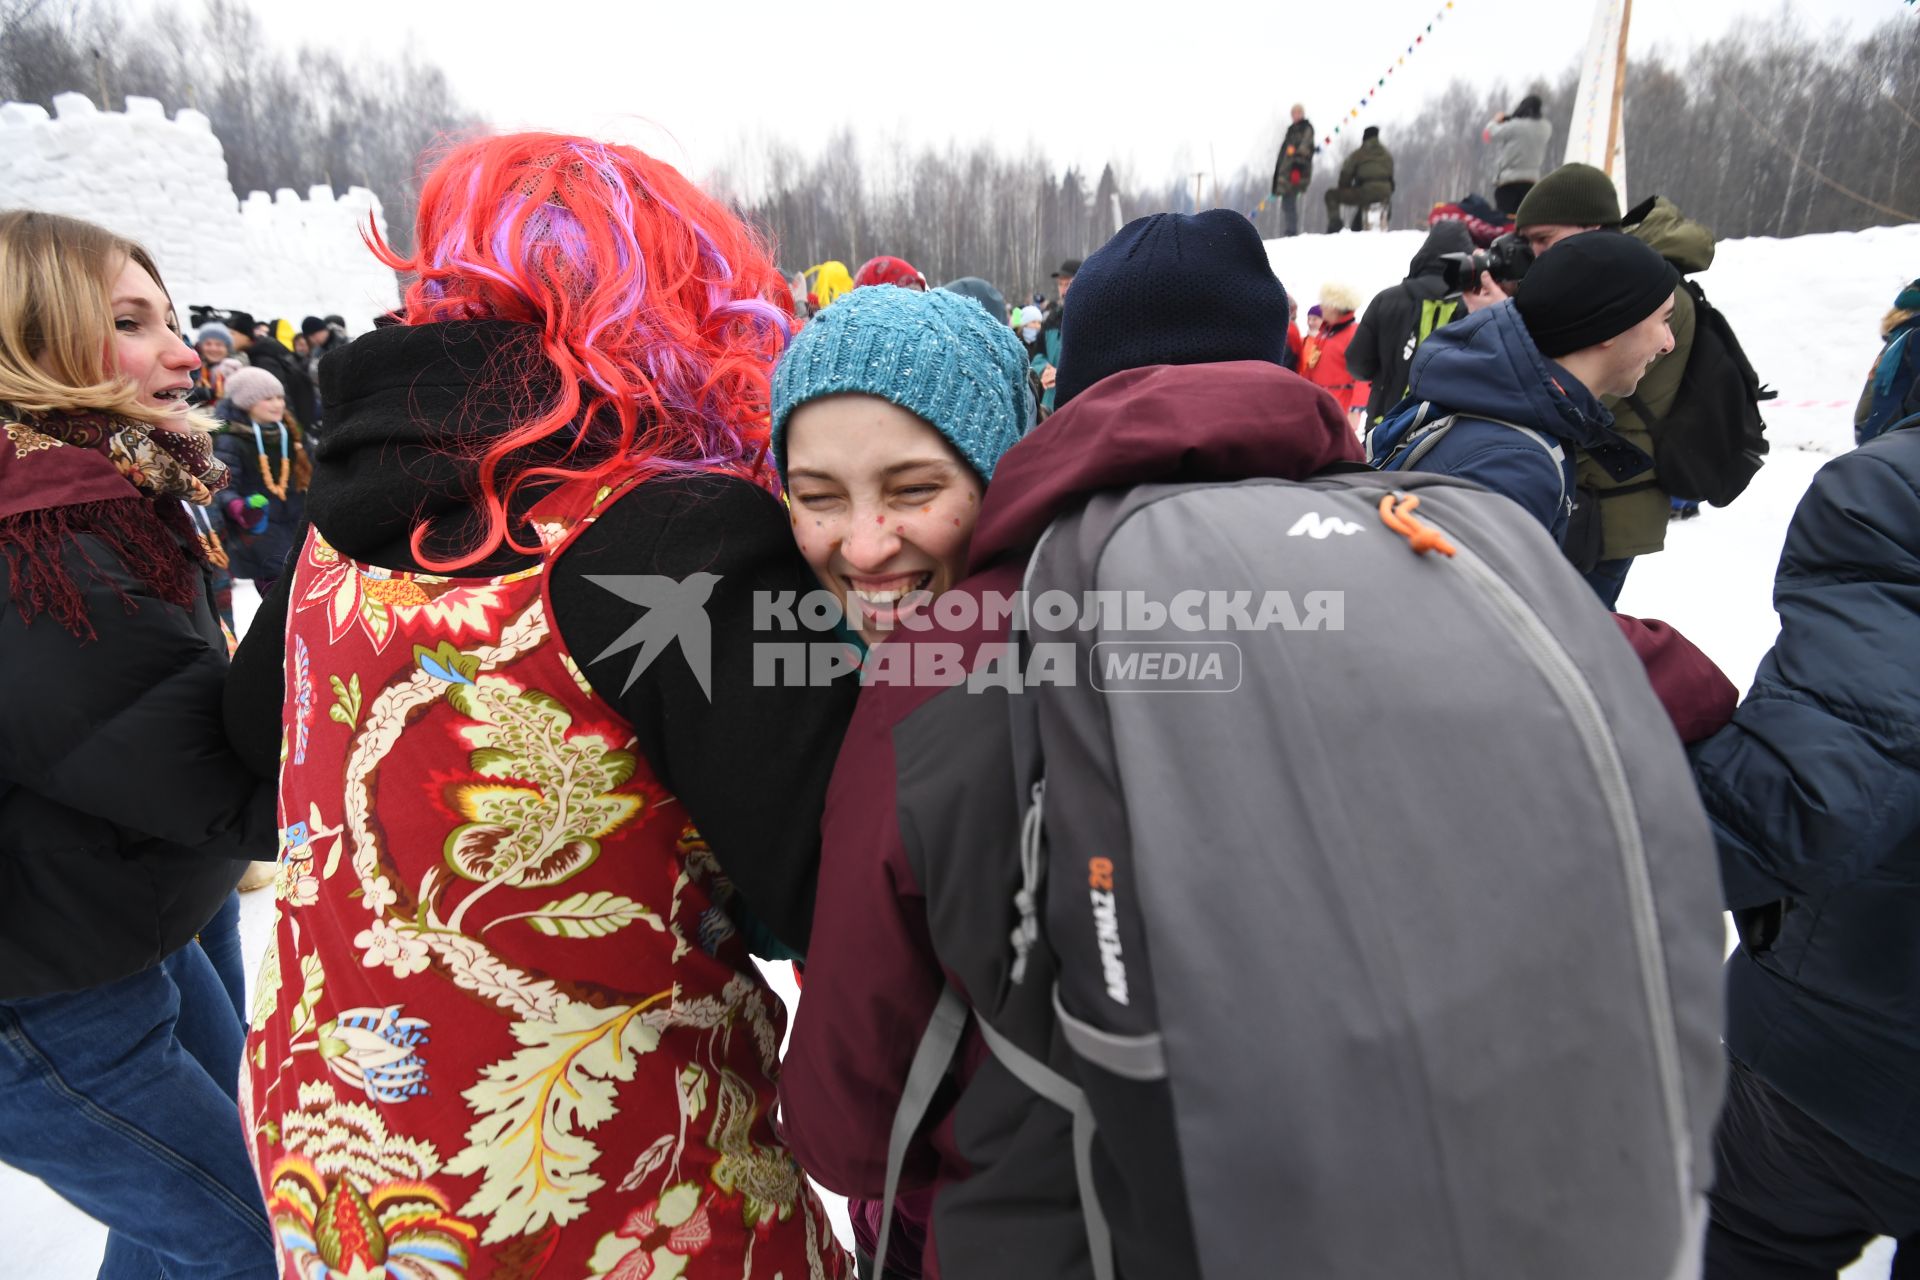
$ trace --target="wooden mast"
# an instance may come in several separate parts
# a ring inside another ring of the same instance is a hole
[[[1621,18],[1619,27],[1614,83],[1605,154],[1605,170],[1618,184],[1624,167],[1619,161],[1624,123],[1624,97],[1627,69],[1627,52],[1632,0],[1621,0]]]

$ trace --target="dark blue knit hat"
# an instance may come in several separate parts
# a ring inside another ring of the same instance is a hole
[[[1287,346],[1288,301],[1253,224],[1238,211],[1218,209],[1195,215],[1160,213],[1132,221],[1083,263],[1065,304],[1056,390],[1056,409],[1107,376],[1141,367],[1260,360],[1283,366]]]

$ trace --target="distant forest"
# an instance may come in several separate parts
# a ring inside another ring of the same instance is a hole
[[[1627,179],[1632,199],[1663,194],[1724,238],[1797,235],[1920,220],[1920,16],[1907,12],[1856,43],[1816,40],[1791,20],[1749,25],[1674,62],[1658,53],[1634,55],[1626,85]],[[764,192],[742,207],[774,236],[790,269],[837,257],[852,266],[878,252],[905,257],[936,283],[972,273],[1022,294],[1047,290],[1047,275],[1064,257],[1083,257],[1115,231],[1114,196],[1124,221],[1159,210],[1192,211],[1197,204],[1191,174],[1135,181],[1107,166],[1093,182],[1079,170],[1055,171],[1039,154],[1014,158],[985,145],[894,153],[878,171],[862,167],[860,141],[849,131],[811,160],[780,144],[766,147],[750,183],[724,170],[711,177],[718,189]],[[1432,205],[1474,192],[1492,197],[1483,127],[1527,92],[1540,93],[1555,129],[1549,164],[1560,163],[1577,88],[1577,69],[1570,64],[1556,79],[1487,86],[1457,79],[1411,119],[1383,126],[1382,138],[1396,158],[1395,228],[1422,226]],[[1269,191],[1273,160],[1203,183],[1198,204],[1252,211]],[[1323,195],[1359,137],[1345,132],[1316,159],[1313,185],[1301,200],[1302,231],[1324,229]],[[1270,133],[1276,154],[1292,99],[1277,95]],[[1276,201],[1256,218],[1263,236],[1280,234],[1280,212]],[[1316,120],[1323,137],[1335,119]]]
[[[1902,13],[1859,42],[1815,38],[1789,17],[1743,27],[1674,61],[1659,53],[1636,53],[1627,77],[1627,178],[1634,197],[1662,193],[1724,237],[1797,235],[1920,220],[1920,15]],[[197,15],[182,7],[136,20],[120,0],[0,0],[0,98],[49,105],[54,94],[75,89],[118,111],[130,93],[203,110],[223,144],[237,190],[365,185],[380,195],[395,242],[407,245],[423,157],[437,142],[484,128],[480,115],[454,97],[442,70],[417,54],[351,61],[312,46],[277,55],[256,11],[237,0],[206,0]],[[875,253],[906,257],[935,283],[977,274],[1018,296],[1046,289],[1048,273],[1065,257],[1085,257],[1123,222],[1150,212],[1196,208],[1193,175],[1062,172],[1037,151],[1014,155],[985,144],[875,150],[848,128],[814,156],[777,142],[697,177],[764,229],[788,271],[836,258],[853,268]],[[1541,94],[1555,128],[1551,162],[1561,158],[1577,80],[1571,65],[1556,78],[1490,86],[1457,80],[1411,118],[1382,128],[1396,161],[1395,227],[1420,226],[1433,203],[1491,189],[1482,126],[1528,91]],[[1269,189],[1272,160],[1201,182],[1197,204],[1252,211]],[[1323,227],[1321,196],[1358,136],[1347,134],[1316,161],[1313,187],[1302,198],[1302,229]],[[1276,151],[1291,99],[1277,92],[1270,133]],[[1257,217],[1263,235],[1279,233],[1277,203]]]

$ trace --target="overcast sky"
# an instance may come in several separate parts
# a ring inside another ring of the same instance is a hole
[[[701,177],[771,136],[817,151],[838,125],[852,123],[868,138],[904,137],[910,144],[988,138],[1014,150],[1033,143],[1058,164],[1077,163],[1094,172],[1112,158],[1143,179],[1217,167],[1222,176],[1243,164],[1270,165],[1289,103],[1300,99],[1323,135],[1373,87],[1379,97],[1361,116],[1386,128],[1456,76],[1517,86],[1537,73],[1553,81],[1581,52],[1593,16],[1592,0],[1460,0],[1425,32],[1447,0],[1180,0],[1168,5],[1105,0],[957,0],[881,3],[877,0],[568,0],[542,5],[471,0],[250,0],[277,41],[321,43],[352,54],[409,40],[446,70],[456,91],[496,125],[545,127],[630,140]],[[1640,0],[1631,25],[1630,52],[1675,51],[1786,11],[1811,34],[1859,35],[1889,19],[1901,19],[1920,37],[1920,14],[1902,0],[1789,0],[1783,5],[1722,0]]]

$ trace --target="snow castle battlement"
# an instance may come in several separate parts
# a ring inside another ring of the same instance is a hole
[[[374,258],[360,237],[370,215],[385,234],[381,202],[371,190],[356,186],[337,198],[329,186],[314,185],[304,198],[290,188],[238,198],[231,184],[223,149],[204,113],[182,107],[170,120],[158,99],[129,96],[124,113],[102,112],[84,94],[67,93],[56,96],[52,117],[39,105],[8,102],[0,106],[0,208],[27,208],[85,218],[139,242],[153,254],[186,325],[190,305],[246,310],[261,320],[282,316],[297,326],[304,315],[341,314],[354,334],[369,329],[372,317],[399,304],[397,277]]]

